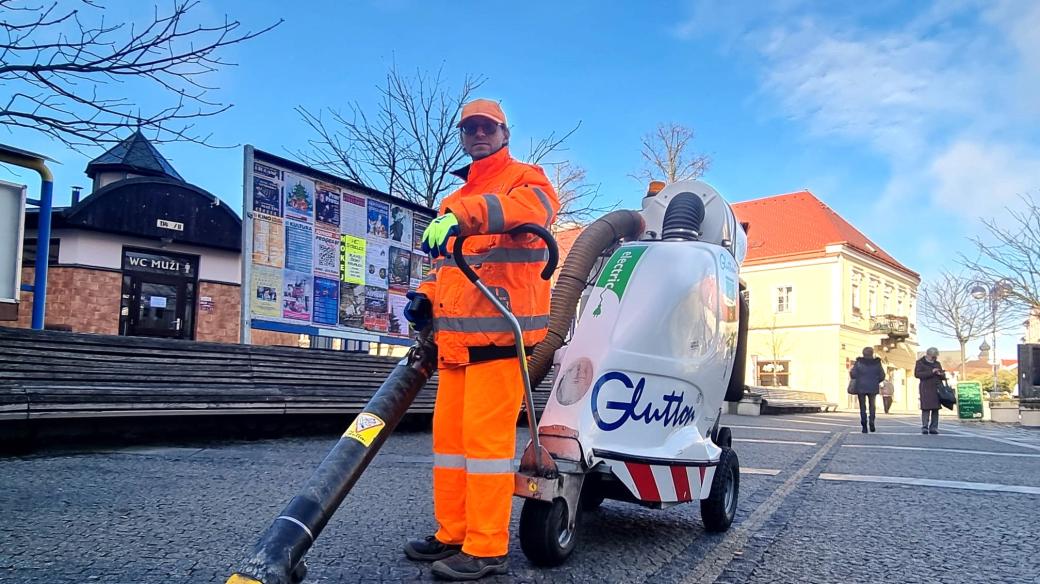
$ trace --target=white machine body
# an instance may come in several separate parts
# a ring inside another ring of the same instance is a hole
[[[643,240],[621,245],[606,262],[586,292],[571,341],[557,353],[557,378],[538,427],[549,435],[561,427],[573,430],[580,445],[583,462],[590,468],[603,464],[640,501],[664,505],[708,497],[721,450],[710,438],[719,418],[737,350],[739,309],[739,263],[746,249],[746,239],[731,210],[715,190],[701,181],[685,181],[673,184],[644,204],[647,229]],[[701,241],[660,241],[661,223],[669,198],[681,192],[694,192],[706,203]]]

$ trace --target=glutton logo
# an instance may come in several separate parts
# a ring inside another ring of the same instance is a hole
[[[591,406],[594,419],[599,428],[608,432],[620,428],[631,421],[636,422],[641,421],[646,425],[657,424],[663,427],[675,427],[688,425],[695,419],[696,411],[692,405],[684,405],[685,392],[677,393],[673,390],[661,397],[663,404],[656,404],[651,400],[644,401],[643,397],[646,381],[642,376],[635,384],[630,377],[622,372],[612,371],[604,374],[596,381],[592,389]],[[625,397],[624,401],[610,400],[611,395]],[[601,399],[607,400],[601,404]]]

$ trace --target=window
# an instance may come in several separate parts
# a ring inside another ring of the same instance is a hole
[[[790,360],[772,360],[770,361],[759,361],[757,365],[758,381],[761,386],[766,387],[789,387]]]
[[[906,290],[900,289],[898,293],[897,300],[896,316],[904,316],[908,315],[904,312],[904,308],[906,297]]]
[[[23,241],[22,260],[22,266],[35,266],[38,244],[38,239],[27,239]],[[51,238],[50,243],[48,265],[54,266],[58,264],[60,241],[58,238]]]
[[[886,285],[885,288],[883,298],[883,304],[881,314],[886,315],[891,314],[891,298],[893,290],[892,285]]]
[[[872,283],[870,288],[868,292],[868,312],[870,317],[873,318],[877,313],[877,295],[876,284]]]
[[[776,288],[776,296],[774,308],[774,312],[779,313],[788,313],[792,312],[792,308],[793,286],[781,286]]]
[[[851,305],[853,316],[859,316],[861,312],[860,307],[860,295],[861,293],[860,286],[862,279],[862,274],[854,273],[852,278],[851,291]]]

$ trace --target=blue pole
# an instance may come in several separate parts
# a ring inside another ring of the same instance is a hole
[[[53,180],[43,180],[39,211],[39,218],[35,264],[34,291],[31,324],[31,328],[35,330],[43,330],[45,317],[47,285],[47,277],[49,261],[49,244],[51,236],[51,224],[53,196]]]

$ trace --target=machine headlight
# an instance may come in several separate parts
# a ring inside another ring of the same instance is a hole
[[[561,375],[557,385],[556,398],[561,405],[572,405],[581,399],[589,389],[593,380],[593,365],[590,359],[584,358],[578,358],[565,369]]]

